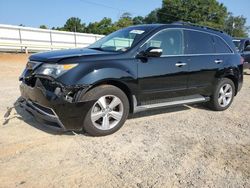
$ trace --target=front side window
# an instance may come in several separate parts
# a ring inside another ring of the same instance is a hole
[[[215,53],[214,43],[213,40],[213,36],[209,34],[201,32],[195,31],[187,30],[185,31],[186,47],[186,54],[208,54]]]
[[[146,49],[150,47],[157,47],[162,49],[163,51],[162,55],[181,55],[184,53],[183,38],[183,31],[179,29],[170,29],[162,31],[161,32],[157,34],[148,41],[145,45],[145,47]]]

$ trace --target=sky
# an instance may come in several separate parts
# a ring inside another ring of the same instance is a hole
[[[4,24],[17,25],[22,24],[26,26],[33,27],[38,27],[41,25],[45,25],[50,28],[52,27],[63,26],[66,21],[69,17],[77,17],[81,18],[82,22],[87,23],[100,20],[104,17],[108,17],[115,21],[125,12],[130,12],[134,17],[139,15],[144,16],[156,8],[161,7],[162,0],[0,0],[0,24]],[[250,27],[250,13],[249,9],[250,5],[250,0],[219,0],[219,2],[223,3],[228,9],[231,12],[235,15],[242,15],[247,18],[247,23]]]

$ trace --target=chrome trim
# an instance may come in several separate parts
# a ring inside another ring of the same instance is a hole
[[[218,59],[214,61],[217,65],[218,64],[223,63],[223,60],[220,60]]]
[[[213,56],[220,55],[235,55],[232,53],[212,53],[208,54],[188,54],[174,55],[163,55],[158,58],[165,57],[183,57],[188,56],[186,57],[195,56],[202,56],[215,55]]]
[[[176,63],[175,66],[179,67],[186,66],[188,64],[186,63]]]
[[[206,97],[199,95],[199,97],[191,99],[186,99],[182,100],[174,101],[159,103],[151,104],[147,105],[137,106],[137,102],[135,96],[133,96],[134,112],[135,113],[151,109],[163,107],[174,106],[186,104],[196,103],[201,102],[205,102],[210,100],[210,98],[208,97]]]
[[[158,53],[162,53],[164,51],[161,49],[151,49],[150,52],[155,53],[155,52]]]
[[[135,95],[132,96],[133,102],[133,111],[135,114],[137,106],[138,105],[137,100]]]
[[[235,54],[234,50],[230,47],[226,41],[220,36],[214,33],[210,33],[205,31],[201,31],[193,29],[185,28],[181,28],[175,27],[177,28],[166,28],[161,30],[157,32],[144,42],[139,48],[139,49],[141,48],[150,40],[156,35],[164,31],[169,30],[177,30],[175,29],[183,30],[187,30],[199,32],[204,33],[218,37],[223,40],[226,45],[228,46],[231,51],[231,53],[219,53],[207,54],[203,54],[203,55],[207,55],[222,54],[224,55],[229,54]],[[180,56],[195,55],[200,55],[202,54],[182,54],[178,55],[164,55],[160,57],[176,56]]]

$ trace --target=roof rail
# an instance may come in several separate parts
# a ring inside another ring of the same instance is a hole
[[[178,21],[176,22],[171,23],[173,24],[180,25],[184,25],[198,27],[205,29],[207,29],[215,31],[222,33],[225,33],[221,30],[210,27],[200,25],[191,23],[192,22],[186,22]]]

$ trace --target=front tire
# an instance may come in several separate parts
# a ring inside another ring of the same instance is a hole
[[[222,111],[226,110],[230,106],[233,101],[235,94],[235,86],[232,80],[231,80],[227,78],[222,78],[217,84],[215,88],[212,97],[211,95],[211,99],[209,102],[209,107],[213,110],[218,111]]]
[[[129,112],[129,103],[128,99],[126,95],[123,91],[116,87],[111,85],[102,85],[94,88],[87,92],[82,98],[83,101],[94,100],[96,101],[93,106],[89,109],[87,114],[84,120],[83,128],[89,135],[94,136],[103,136],[111,134],[115,132],[120,129],[125,122],[128,116]]]

